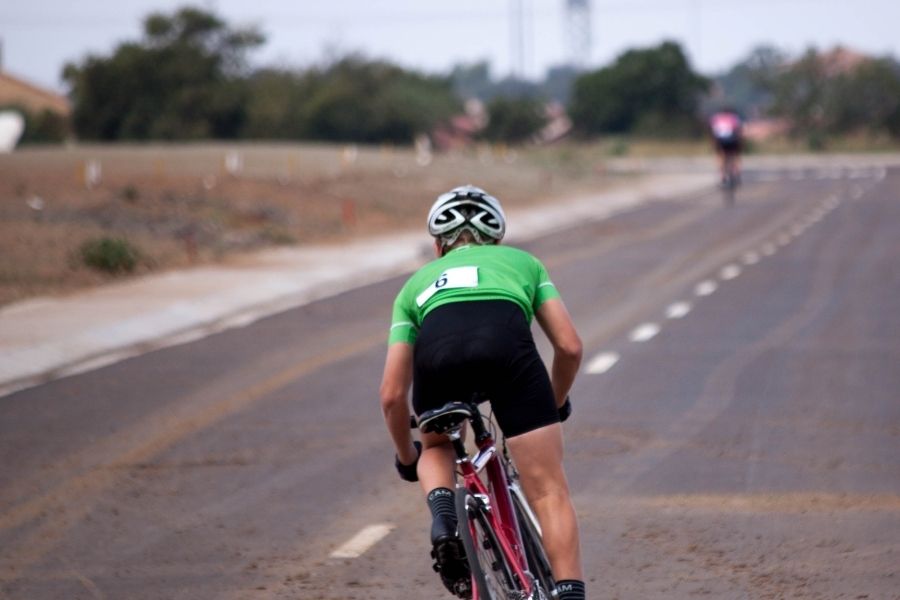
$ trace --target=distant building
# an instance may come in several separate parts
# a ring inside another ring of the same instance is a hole
[[[792,124],[790,120],[781,118],[761,118],[749,120],[743,124],[743,134],[746,139],[759,142],[786,135],[791,130]]]
[[[64,96],[43,88],[7,73],[0,71],[0,106],[19,105],[28,111],[34,113],[41,113],[46,109],[64,116],[69,116],[71,109],[68,99]]]
[[[473,143],[477,137],[478,133],[483,130],[487,122],[487,115],[486,110],[482,102],[474,99],[466,100],[464,114],[455,115],[446,123],[436,128],[431,134],[433,144],[437,150],[451,150],[463,148]]]

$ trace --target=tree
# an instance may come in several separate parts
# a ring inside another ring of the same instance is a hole
[[[842,90],[842,102],[839,113],[836,117],[836,124],[849,128],[865,128],[874,133],[886,132],[894,138],[900,138],[900,65],[889,57],[866,62],[858,67]],[[841,115],[851,111],[852,118],[848,118],[846,124],[840,122]]]
[[[546,124],[547,119],[544,113],[543,103],[528,98],[518,99],[499,97],[491,101],[488,105],[488,123],[481,136],[492,142],[520,143],[534,136]]]
[[[263,42],[263,36],[254,29],[232,29],[216,16],[200,9],[187,7],[169,15],[158,13],[151,14],[144,20],[144,37],[141,41],[121,44],[110,57],[89,56],[81,65],[69,64],[64,71],[64,78],[70,84],[73,103],[73,125],[78,135],[84,138],[104,140],[127,139],[185,139],[213,137],[237,137],[244,122],[247,90],[243,80],[246,53]]]
[[[817,138],[825,131],[825,105],[829,84],[823,62],[819,58],[818,52],[810,48],[802,57],[787,69],[773,82],[773,98],[772,113],[777,116],[781,116],[792,120],[794,132],[801,132]]]
[[[485,60],[471,64],[460,64],[453,67],[449,76],[455,93],[462,98],[476,98],[484,100],[494,95],[492,91],[494,84],[489,65]]]
[[[900,70],[895,62],[889,59],[866,60],[851,72],[840,75],[829,82],[829,90],[824,101],[825,127],[829,133],[836,134],[863,132],[874,134],[886,133],[894,137],[900,137]]]
[[[773,101],[772,87],[787,63],[787,57],[783,52],[772,46],[760,46],[751,51],[749,55],[722,75],[715,78],[715,93],[706,100],[706,112],[712,112],[725,106],[733,107],[745,115],[761,115],[767,112]]]
[[[681,134],[697,130],[697,111],[700,95],[709,87],[706,79],[693,72],[680,46],[672,42],[665,42],[654,48],[628,51],[621,55],[612,66],[582,75],[575,81],[569,111],[575,130],[583,135],[590,136],[602,133],[633,133],[659,135]]]
[[[546,97],[557,101],[563,104],[568,104],[571,99],[571,92],[574,82],[582,72],[578,68],[568,65],[549,68],[544,81],[541,86],[542,95]]]
[[[301,139],[309,136],[309,129],[306,119],[305,104],[315,90],[317,75],[278,69],[262,69],[249,76],[248,87],[251,91],[246,106],[246,120],[242,133],[242,137],[254,139]]]
[[[793,136],[805,136],[818,148],[828,136],[864,133],[900,137],[900,66],[891,58],[873,59],[838,48],[822,54],[812,47],[802,57],[783,69],[772,85],[774,100],[771,113],[791,120]]]
[[[428,132],[438,123],[459,110],[459,102],[453,94],[450,81],[444,78],[427,76],[404,70],[387,62],[367,60],[359,56],[349,56],[325,69],[309,73],[310,94],[303,107],[307,135],[313,139],[340,141],[408,143],[418,134]]]

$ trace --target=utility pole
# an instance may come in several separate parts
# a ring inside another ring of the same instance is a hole
[[[530,20],[530,0],[510,0],[510,29],[511,51],[511,73],[515,78],[525,79],[528,59],[530,52],[532,34]]]
[[[566,8],[565,30],[564,34],[569,46],[569,60],[571,65],[581,70],[585,69],[590,60],[592,45],[592,29],[590,0],[565,0]]]

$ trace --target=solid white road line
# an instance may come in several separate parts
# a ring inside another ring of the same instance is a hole
[[[700,296],[706,296],[710,295],[715,292],[718,286],[714,281],[710,280],[706,280],[697,284],[694,291],[695,295]]]
[[[655,323],[644,323],[633,330],[629,336],[629,339],[633,342],[644,342],[649,340],[656,336],[660,332],[660,327]]]
[[[374,524],[364,528],[354,536],[330,554],[331,558],[356,558],[360,556],[386,536],[396,527],[390,524]]]
[[[585,368],[585,371],[590,374],[601,374],[605,373],[617,363],[620,358],[620,354],[613,352],[606,352],[598,355],[588,362]]]
[[[691,304],[687,302],[676,302],[667,307],[666,312],[666,317],[669,319],[680,319],[687,315],[691,310]]]
[[[761,248],[761,253],[766,256],[772,256],[776,251],[776,246],[771,243],[765,243]]]
[[[742,271],[740,267],[734,264],[729,264],[722,268],[719,274],[720,279],[724,281],[730,280],[735,278],[739,276]]]
[[[759,253],[751,251],[743,254],[742,261],[747,265],[753,265],[759,262],[760,258]]]

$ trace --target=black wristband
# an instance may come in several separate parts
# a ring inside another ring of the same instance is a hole
[[[412,464],[408,465],[403,464],[399,459],[399,457],[395,455],[395,466],[401,478],[406,481],[410,482],[414,482],[418,481],[417,470],[418,461],[422,451],[422,444],[418,441],[414,441],[413,443],[417,451],[417,455],[415,460]]]
[[[572,412],[572,406],[568,395],[563,405],[558,408],[560,422],[564,422],[568,419]]]

